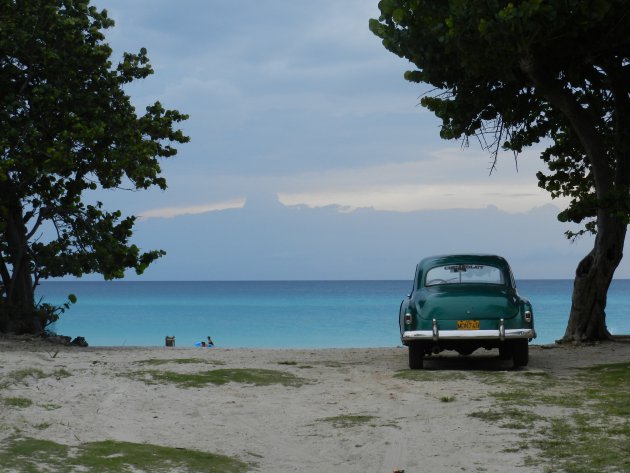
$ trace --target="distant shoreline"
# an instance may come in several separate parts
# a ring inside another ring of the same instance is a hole
[[[183,350],[206,351],[220,350],[233,351],[243,350],[266,351],[315,351],[338,350],[373,350],[406,349],[402,344],[394,346],[370,347],[304,347],[298,348],[274,347],[223,347],[216,345],[212,347],[182,346],[177,345],[173,347],[162,345],[90,345],[86,347],[75,347],[62,342],[61,338],[72,339],[61,334],[48,337],[44,337],[37,335],[0,334],[0,348],[11,349],[29,349],[28,346],[38,349],[61,347],[71,349],[77,348],[99,350],[168,350]],[[538,344],[535,340],[529,343],[530,349],[568,348],[572,345],[554,343]],[[630,343],[630,334],[613,334],[611,343]],[[597,345],[610,343],[605,341],[604,342],[588,343],[581,345],[576,344],[575,347]],[[479,349],[476,354],[494,352]]]

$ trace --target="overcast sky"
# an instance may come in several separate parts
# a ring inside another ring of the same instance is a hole
[[[127,88],[139,110],[159,99],[165,106],[191,115],[183,127],[192,142],[179,146],[179,154],[162,165],[169,187],[167,191],[109,193],[105,200],[129,213],[145,216],[146,220],[169,218],[175,228],[179,216],[243,207],[245,201],[275,194],[283,204],[313,207],[336,205],[345,213],[361,207],[400,212],[443,209],[481,209],[491,205],[509,213],[523,213],[552,202],[548,195],[537,187],[535,174],[542,166],[535,150],[521,155],[517,172],[512,154],[501,155],[496,171],[489,176],[490,157],[474,141],[464,150],[460,142],[440,140],[438,119],[417,104],[425,89],[402,79],[409,64],[386,50],[368,28],[368,19],[378,17],[377,0],[179,0],[92,0],[95,7],[107,9],[117,26],[105,32],[117,62],[123,51],[135,52],[145,46],[156,74]],[[488,229],[489,238],[497,238],[496,229]]]

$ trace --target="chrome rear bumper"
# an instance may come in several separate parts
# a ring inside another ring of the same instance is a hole
[[[508,339],[532,339],[536,337],[535,329],[505,329],[505,319],[499,319],[499,328],[495,330],[439,330],[437,320],[432,319],[432,330],[404,331],[401,337],[402,342],[408,342],[420,340],[431,340],[437,343],[440,339],[449,340],[484,340],[498,340],[502,341]]]
[[[430,331],[426,330],[416,331],[407,331],[403,332],[402,341],[432,340],[447,339],[451,340],[464,339],[495,339],[499,340],[508,339],[531,339],[536,337],[536,332],[532,329],[505,329],[502,334],[500,330],[456,330]]]

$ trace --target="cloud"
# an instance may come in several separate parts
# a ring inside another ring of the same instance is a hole
[[[334,204],[352,208],[369,207],[379,210],[400,211],[433,210],[459,208],[482,208],[493,205],[507,212],[523,212],[550,203],[552,199],[547,192],[538,187],[535,174],[538,164],[537,160],[532,162],[533,155],[524,155],[518,173],[512,163],[499,162],[499,168],[489,176],[487,168],[488,157],[485,153],[453,148],[445,148],[435,152],[426,153],[425,158],[416,161],[361,167],[317,173],[309,173],[285,179],[283,189],[279,194],[280,200],[287,205],[304,204],[315,208]],[[566,202],[560,199],[553,202],[558,206],[564,206]]]
[[[184,215],[191,215],[223,210],[241,208],[245,205],[245,198],[228,201],[177,207],[166,207],[153,209],[141,212],[139,216],[140,219],[145,220],[153,218],[171,218]]]
[[[357,165],[342,168],[301,172],[290,169],[285,172],[270,170],[264,173],[206,175],[193,173],[179,176],[169,180],[170,191],[150,197],[156,207],[159,201],[167,202],[178,195],[178,208],[194,207],[180,197],[194,195],[203,210],[205,202],[243,202],[246,197],[261,193],[276,194],[284,205],[304,205],[308,207],[340,206],[348,210],[370,207],[375,209],[402,212],[421,210],[431,210],[497,207],[509,213],[525,212],[550,203],[562,208],[567,202],[561,199],[552,200],[548,193],[538,187],[535,175],[540,162],[535,151],[522,155],[517,173],[511,156],[501,157],[497,169],[489,176],[488,167],[489,157],[485,152],[451,147],[417,153],[415,161]],[[393,155],[407,156],[406,144],[398,148],[392,144]],[[358,146],[356,151],[364,149]]]
[[[369,207],[379,210],[406,212],[421,210],[465,209],[482,208],[493,205],[507,212],[525,212],[531,209],[549,203],[549,198],[543,191],[526,193],[532,189],[528,185],[516,190],[514,186],[485,186],[480,184],[467,186],[455,185],[429,185],[377,186],[338,190],[325,190],[308,193],[280,194],[280,201],[286,205],[306,204],[310,207],[320,207],[334,204],[354,208]],[[493,189],[493,193],[486,193],[489,188]]]

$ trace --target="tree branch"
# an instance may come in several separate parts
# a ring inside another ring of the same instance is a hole
[[[26,236],[26,240],[30,240],[32,237],[37,231],[43,222],[44,218],[42,214],[42,213],[41,209],[38,213],[38,215],[37,220],[33,226],[33,227],[30,232],[28,232]]]
[[[580,105],[573,94],[563,87],[561,82],[548,76],[543,72],[538,71],[532,57],[522,59],[520,65],[521,69],[531,80],[537,91],[541,95],[553,106],[563,113],[570,122],[580,141],[590,162],[595,184],[595,190],[598,198],[603,199],[613,185],[613,177],[607,161],[606,148],[597,130],[596,123],[600,120],[597,116]]]

